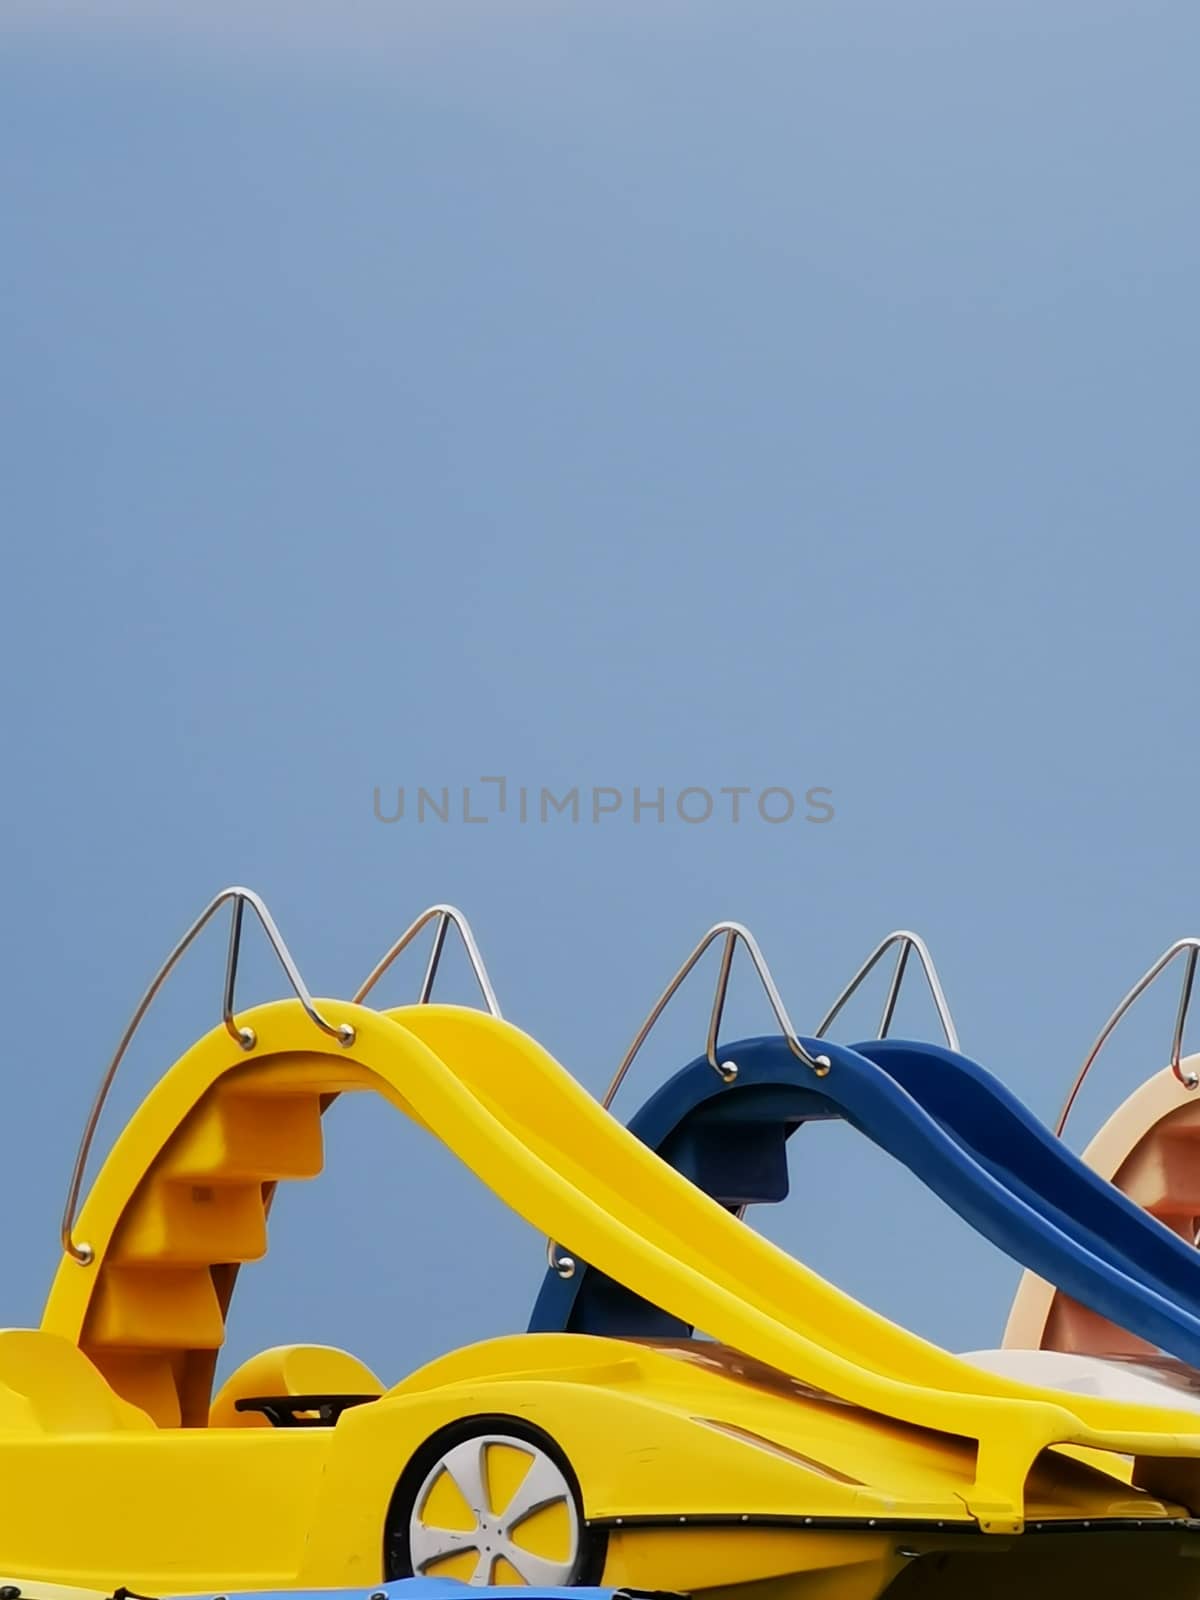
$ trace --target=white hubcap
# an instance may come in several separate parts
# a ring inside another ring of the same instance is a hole
[[[410,1520],[409,1545],[413,1572],[420,1577],[469,1552],[476,1558],[469,1577],[458,1562],[443,1575],[464,1577],[475,1587],[492,1583],[501,1560],[526,1586],[563,1587],[571,1584],[578,1563],[580,1536],[579,1519],[572,1490],[559,1466],[539,1447],[507,1435],[491,1434],[468,1439],[451,1448],[433,1467],[418,1490]],[[494,1451],[525,1457],[527,1464],[515,1487],[498,1493],[489,1480],[489,1458]],[[453,1486],[450,1499],[463,1501],[463,1513],[452,1518],[459,1526],[443,1527],[426,1513],[436,1490],[444,1509],[444,1479]],[[532,1525],[535,1515],[562,1506],[552,1536],[553,1554],[536,1553],[535,1544],[543,1544]],[[510,1572],[502,1572],[498,1581],[512,1581]]]

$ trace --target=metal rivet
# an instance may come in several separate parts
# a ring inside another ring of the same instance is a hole
[[[724,1081],[728,1084],[733,1083],[738,1078],[739,1070],[737,1063],[732,1061],[728,1061],[721,1064],[719,1071]]]
[[[356,1038],[356,1029],[351,1025],[346,1023],[339,1026],[338,1031],[338,1042],[344,1048],[348,1047],[354,1043]]]
[[[89,1266],[95,1261],[95,1250],[89,1243],[82,1243],[76,1246],[72,1257],[79,1266]]]
[[[813,1058],[816,1071],[818,1076],[825,1076],[831,1069],[832,1063],[829,1057],[825,1055],[820,1055]]]
[[[243,1049],[248,1051],[253,1049],[257,1043],[257,1036],[254,1029],[247,1027],[240,1027],[238,1031],[239,1041]],[[217,1597],[217,1600],[224,1600],[224,1597]]]

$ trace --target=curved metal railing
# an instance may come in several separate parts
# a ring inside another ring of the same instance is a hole
[[[83,1267],[94,1261],[94,1248],[86,1242],[76,1243],[72,1237],[87,1165],[102,1111],[121,1063],[133,1037],[166,980],[188,948],[223,905],[233,903],[223,994],[222,1020],[231,1037],[247,1052],[255,1047],[257,1039],[253,1029],[239,1025],[234,1014],[235,989],[245,907],[251,907],[306,1014],[319,1029],[346,1047],[354,1041],[355,1031],[350,1024],[331,1024],[318,1010],[265,903],[253,890],[240,886],[230,886],[216,895],[171,951],[144,994],[126,1028],[102,1078],[80,1140],[70,1180],[60,1230],[62,1249]]]
[[[602,1098],[604,1108],[609,1109],[632,1064],[671,999],[712,943],[725,936],[707,1036],[706,1057],[710,1065],[727,1083],[736,1080],[737,1063],[719,1060],[719,1032],[728,990],[733,957],[739,940],[743,943],[759,977],[781,1031],[792,1053],[821,1077],[831,1069],[828,1056],[813,1055],[802,1045],[757,941],[743,924],[723,921],[711,928],[672,978],[643,1023]],[[877,1037],[887,1038],[912,952],[916,952],[949,1049],[960,1049],[957,1031],[935,964],[923,938],[908,930],[896,930],[885,937],[844,987],[813,1034],[820,1039],[871,972],[893,946],[900,946],[888,989]],[[547,1240],[547,1262],[564,1279],[573,1276],[576,1264],[569,1255],[559,1256],[556,1240]]]
[[[722,921],[710,928],[669,982],[644,1021],[611,1080],[601,1102],[608,1110],[634,1061],[671,999],[708,949],[719,938],[724,937],[706,1044],[706,1057],[710,1066],[728,1083],[736,1080],[737,1063],[719,1060],[719,1032],[727,995],[733,958],[739,940],[744,946],[768,999],[771,1009],[791,1052],[818,1076],[824,1076],[830,1069],[829,1057],[811,1055],[800,1041],[760,947],[748,928],[738,922]],[[557,1242],[552,1238],[547,1241],[547,1264],[562,1277],[571,1278],[577,1265],[569,1255],[559,1256]]]
[[[1184,1073],[1182,1069],[1182,1046],[1200,950],[1200,937],[1186,937],[1173,942],[1128,991],[1104,1025],[1084,1061],[1066,1098],[1056,1126],[1056,1134],[1061,1136],[1070,1113],[1086,1078],[1098,1056],[1117,1026],[1134,1004],[1178,956],[1187,952],[1175,1025],[1172,1038],[1170,1065],[1177,1079],[1190,1091],[1200,1085],[1200,1079],[1193,1073]]]
[[[897,959],[888,988],[877,1037],[883,1040],[888,1035],[905,975],[910,954],[915,951],[921,965],[948,1047],[957,1053],[960,1048],[958,1035],[937,970],[925,941],[917,933],[901,929],[888,934],[874,950],[841,992],[815,1031],[814,1037],[822,1038],[843,1008],[892,946],[899,945]]]
[[[601,1103],[609,1108],[624,1079],[650,1033],[678,989],[716,939],[725,935],[706,1043],[706,1057],[711,1067],[727,1081],[733,1081],[737,1072],[736,1062],[718,1063],[718,1037],[729,985],[733,957],[739,940],[743,943],[767,996],[777,1022],[793,1054],[819,1075],[827,1073],[830,1064],[826,1057],[811,1057],[800,1040],[783,1003],[780,993],[758,944],[748,928],[738,922],[724,921],[716,924],[707,932],[672,978],[647,1016],[611,1080]]]
[[[398,957],[429,922],[438,919],[433,942],[418,998],[418,1004],[427,1004],[430,999],[450,926],[454,927],[459,935],[488,1012],[494,1017],[503,1020],[495,992],[469,922],[457,908],[448,904],[435,904],[424,911],[410,924],[375,966],[353,997],[355,1003],[362,1003],[378,981]]]

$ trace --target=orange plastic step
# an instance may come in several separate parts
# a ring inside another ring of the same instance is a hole
[[[224,1341],[224,1321],[211,1273],[207,1268],[163,1267],[152,1265],[113,1265],[107,1265],[98,1283],[81,1342],[86,1349],[171,1350],[218,1349]]]
[[[1153,1346],[1059,1291],[1055,1297],[1048,1317],[1041,1347],[1075,1354],[1152,1355],[1157,1354]]]
[[[265,1095],[217,1094],[201,1107],[167,1149],[155,1175],[198,1185],[312,1178],[320,1173],[323,1163],[320,1098],[314,1094]]]
[[[1200,1144],[1193,1128],[1162,1133],[1145,1141],[1126,1162],[1118,1175],[1118,1186],[1138,1205],[1160,1217],[1200,1217]]]
[[[266,1213],[262,1185],[258,1180],[240,1183],[202,1184],[185,1181],[151,1183],[138,1195],[123,1219],[107,1255],[110,1262],[156,1264],[164,1266],[204,1266],[216,1263],[242,1263],[260,1259],[267,1251]]]

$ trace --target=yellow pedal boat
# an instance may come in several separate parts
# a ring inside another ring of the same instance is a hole
[[[745,1227],[631,1136],[532,1039],[502,1019],[470,933],[453,907],[434,907],[405,931],[353,1000],[312,999],[260,899],[238,888],[214,899],[151,984],[104,1082],[176,958],[222,904],[234,907],[223,1020],[168,1070],[127,1124],[75,1215],[98,1104],[90,1118],[63,1227],[63,1251],[40,1329],[0,1332],[0,1568],[109,1593],[113,1577],[148,1594],[363,1587],[409,1573],[535,1587],[598,1584],[801,1600],[870,1600],[874,1596],[1059,1595],[1065,1582],[1104,1594],[1192,1595],[1200,1581],[1200,1415],[1193,1406],[1058,1392],[954,1357],[872,1313]],[[213,1387],[239,1270],[266,1254],[269,1204],[278,1183],[315,1178],[322,1168],[322,1119],[342,1094],[375,1093],[444,1143],[514,1211],[613,1278],[707,1333],[706,1340],[654,1342],[560,1334],[507,1336],[459,1350],[387,1386],[347,1353],[298,1344],[266,1350]],[[462,930],[483,988],[486,1011],[429,1003],[433,962],[418,1004],[383,1012],[366,1003],[376,980],[422,926],[434,923],[436,956],[450,926]],[[235,1011],[234,987],[243,913],[257,915],[287,972],[292,999]]]

